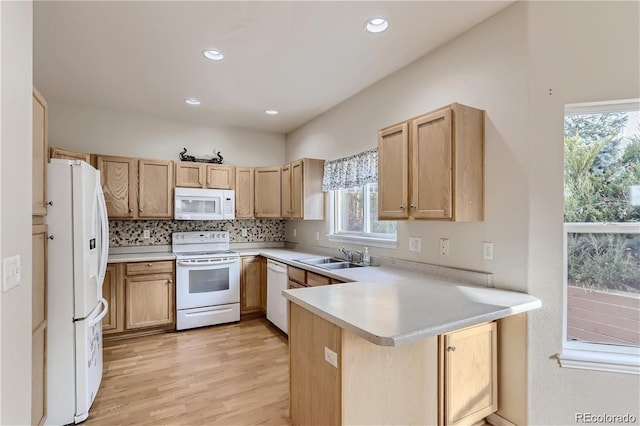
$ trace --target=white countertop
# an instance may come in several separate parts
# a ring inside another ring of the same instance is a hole
[[[537,298],[523,293],[457,284],[425,276],[419,279],[404,280],[400,282],[356,282],[298,289],[284,290],[283,296],[319,316],[377,345],[394,346],[517,314],[539,308],[542,304]]]

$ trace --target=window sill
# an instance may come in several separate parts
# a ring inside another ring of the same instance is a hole
[[[327,236],[329,241],[347,243],[360,245],[372,247],[389,248],[397,248],[397,240],[387,240],[367,237],[361,236],[353,236],[334,234],[330,234]]]
[[[620,373],[633,374],[640,375],[640,356],[637,354],[626,354],[573,349],[564,349],[561,354],[557,355],[561,367]]]

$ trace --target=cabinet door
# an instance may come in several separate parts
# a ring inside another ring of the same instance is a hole
[[[331,281],[331,278],[326,276],[321,275],[311,272],[307,271],[306,276],[306,284],[309,286],[316,286],[329,285]]]
[[[108,312],[102,321],[102,329],[104,334],[107,334],[118,331],[122,331],[122,326],[118,322],[118,315],[117,315],[119,307],[118,298],[118,283],[117,264],[108,264],[106,270],[102,288],[102,297],[108,302]]]
[[[173,274],[154,274],[148,275],[127,276],[125,283],[126,311],[125,328],[127,330],[150,327],[169,325],[173,324],[175,315],[174,310],[174,297]]]
[[[472,425],[497,410],[497,333],[496,323],[492,322],[464,329],[441,336],[441,358],[442,362],[440,382],[441,390],[441,416],[443,425]]]
[[[138,217],[143,218],[171,218],[173,211],[173,161],[149,160],[139,160],[139,204]]]
[[[137,217],[137,160],[132,158],[103,156],[97,156],[97,167],[101,174],[101,183],[105,198],[109,218],[132,218]]]
[[[447,219],[452,219],[452,143],[451,110],[447,108],[418,118],[413,120],[411,136],[412,146],[412,191],[411,214],[414,218]]]
[[[37,216],[42,216],[46,215],[46,165],[48,161],[47,132],[47,105],[44,99],[34,87],[33,91],[32,102],[33,113],[32,118],[33,123],[32,142],[32,215]]]
[[[291,218],[296,219],[303,219],[304,215],[304,202],[305,200],[303,176],[303,160],[299,160],[291,163],[291,178],[290,182],[291,188],[290,187],[291,195]]]
[[[255,168],[255,218],[281,218],[281,172],[280,167],[262,167],[260,168]]]
[[[291,164],[288,164],[281,167],[281,211],[283,219],[288,219],[292,217],[292,187],[291,183],[292,171]]]
[[[205,184],[205,176],[206,170],[205,165],[191,162],[177,162],[176,165],[175,186],[178,187],[204,188]]]
[[[265,272],[265,264],[263,258],[257,256],[241,257],[241,262],[242,268],[240,285],[241,293],[241,313],[248,313],[262,310],[262,290]]]
[[[49,155],[51,159],[59,159],[78,160],[88,162],[86,163],[91,164],[91,155],[86,153],[72,151],[61,148],[54,147],[50,147],[49,151]]]
[[[235,167],[231,166],[215,165],[207,165],[206,169],[207,173],[207,188],[224,189],[234,189],[235,179]]]
[[[32,227],[32,340],[31,411],[31,425],[41,425],[46,417],[46,356],[47,348],[46,344],[48,328],[47,324],[47,225],[37,225]]]
[[[254,217],[254,169],[246,167],[236,167],[236,176],[235,195],[236,219],[248,219]]]
[[[408,219],[408,180],[409,176],[408,169],[409,164],[408,127],[407,123],[403,123],[381,130],[378,137],[379,160],[378,193],[378,219]]]

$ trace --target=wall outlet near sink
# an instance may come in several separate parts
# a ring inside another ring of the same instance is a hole
[[[416,252],[420,253],[421,251],[421,238],[419,237],[409,237],[409,251],[412,252]]]
[[[441,237],[439,246],[440,254],[443,256],[448,256],[449,254],[450,248],[450,244],[449,239],[443,238],[442,239]]]
[[[143,239],[150,239],[150,230],[148,229],[144,229],[143,232]]]
[[[246,237],[248,236],[248,232],[246,228],[243,228],[241,231],[241,233],[242,237]]]

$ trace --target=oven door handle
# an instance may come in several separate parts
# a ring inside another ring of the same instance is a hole
[[[228,260],[209,260],[206,262],[196,262],[185,260],[187,261],[177,261],[178,266],[193,267],[208,267],[216,265],[220,265],[238,263],[240,259],[230,259]]]

